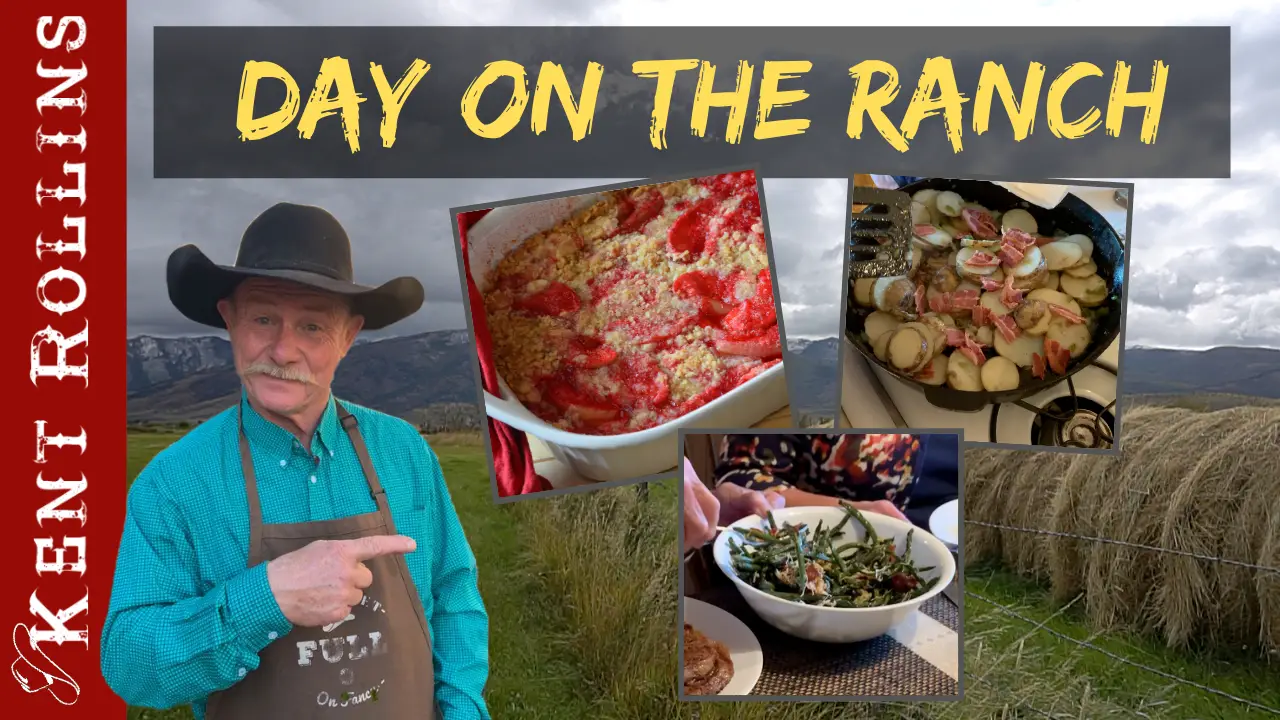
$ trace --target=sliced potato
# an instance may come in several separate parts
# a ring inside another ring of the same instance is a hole
[[[989,347],[993,345],[994,328],[990,325],[983,325],[985,326],[978,327],[974,333],[974,336],[977,341],[982,344]]]
[[[1047,282],[1049,272],[1042,264],[1038,269],[1025,276],[1014,276],[1013,286],[1020,290],[1027,291],[1040,288]]]
[[[1061,346],[1069,351],[1072,359],[1078,358],[1084,354],[1091,341],[1091,336],[1086,323],[1071,323],[1059,317],[1055,316],[1046,335],[1046,341],[1053,340],[1058,342]]]
[[[1031,299],[1039,299],[1054,305],[1058,305],[1067,309],[1077,315],[1082,315],[1082,311],[1079,303],[1071,297],[1060,291],[1045,289],[1038,289],[1027,293],[1026,298]]]
[[[1013,315],[1018,326],[1024,333],[1032,335],[1045,335],[1049,329],[1051,321],[1055,316],[1050,312],[1048,303],[1041,300],[1027,298],[1018,308],[1013,311]]]
[[[1008,359],[1020,367],[1031,367],[1033,354],[1044,356],[1044,337],[1022,333],[1012,342],[1006,341],[1001,333],[995,332],[993,346],[998,354]]]
[[[914,273],[919,267],[923,259],[923,251],[918,247],[912,247],[910,259],[909,274]]]
[[[926,245],[926,247],[931,247],[938,250],[950,248],[954,241],[953,235],[944,228],[935,228],[932,232],[927,235],[921,236],[917,235]]]
[[[947,385],[956,390],[970,392],[981,392],[983,388],[980,369],[967,356],[960,352],[954,352],[949,357],[946,371]]]
[[[894,331],[903,323],[892,315],[881,311],[875,311],[868,315],[864,323],[864,330],[873,345],[883,333]]]
[[[1085,235],[1081,234],[1074,234],[1063,237],[1060,241],[1076,244],[1082,248],[1083,256],[1091,258],[1093,252],[1094,246],[1092,239]]]
[[[1055,290],[1059,289],[1059,282],[1060,272],[1046,272],[1043,280],[1041,281],[1040,288]]]
[[[946,383],[948,378],[948,367],[949,363],[948,356],[944,354],[939,354],[933,358],[927,367],[932,371],[928,373],[922,372],[917,374],[915,378],[917,381],[927,385],[940,386]]]
[[[963,247],[956,253],[955,266],[956,270],[962,277],[967,276],[991,276],[999,267],[971,267],[964,264],[977,253],[978,249],[974,247]]]
[[[926,207],[932,206],[936,206],[936,198],[940,191],[933,189],[924,189],[916,192],[912,197],[913,202],[918,203]]]
[[[906,279],[902,276],[889,276],[875,279],[872,292],[872,305],[880,310],[888,312],[894,309],[888,304],[887,292],[894,282],[901,279]]]
[[[1046,269],[1046,259],[1039,247],[1032,247],[1027,249],[1026,253],[1022,259],[1010,270],[1015,277],[1027,277]]]
[[[1020,383],[1019,367],[1006,357],[998,356],[987,360],[980,369],[982,385],[988,392],[1002,392],[1016,389]]]
[[[935,203],[939,211],[944,215],[948,217],[955,217],[959,216],[963,207],[964,203],[963,199],[956,193],[951,191],[941,191],[936,195]]]
[[[1069,275],[1065,275],[1060,278],[1061,287],[1063,292],[1079,302],[1082,306],[1093,307],[1103,304],[1106,300],[1109,293],[1109,288],[1101,276],[1094,274],[1084,278],[1080,278]]]
[[[1006,232],[1011,229],[1019,229],[1032,234],[1037,233],[1038,228],[1038,224],[1036,220],[1028,210],[1017,208],[1005,212],[1001,220],[1001,226],[1002,232]]]
[[[881,362],[888,362],[888,347],[889,341],[894,334],[894,332],[884,333],[872,343],[872,348],[875,355]]]
[[[1080,263],[1083,257],[1083,249],[1080,245],[1063,241],[1054,241],[1039,248],[1045,259],[1047,268],[1052,271],[1060,271],[1071,267]]]
[[[927,340],[923,332],[914,327],[904,326],[893,332],[888,341],[887,354],[889,363],[900,370],[913,373],[931,359],[928,355],[929,350]]]
[[[1084,263],[1067,269],[1063,271],[1066,275],[1079,278],[1085,278],[1098,272],[1098,267],[1094,261],[1090,260]]]
[[[861,278],[855,280],[854,287],[854,299],[857,304],[864,307],[871,307],[874,303],[872,296],[872,291],[876,282],[876,278]]]
[[[999,282],[1003,282],[1005,275],[1003,267],[998,267],[989,277],[994,280]]]
[[[979,304],[996,316],[1002,316],[1011,312],[1010,308],[1006,307],[1001,301],[1001,291],[984,292],[980,297]]]
[[[911,216],[913,224],[931,224],[931,217],[926,206],[919,202],[913,200],[910,207]]]
[[[919,320],[906,323],[901,328],[915,330],[924,340],[924,355],[918,364],[908,370],[913,373],[922,370],[927,363],[945,347],[942,343],[945,336],[945,330],[939,330],[937,326],[923,320]]]

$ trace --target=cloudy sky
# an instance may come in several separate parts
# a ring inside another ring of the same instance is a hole
[[[403,273],[418,276],[427,288],[427,306],[414,317],[393,327],[396,334],[465,326],[448,207],[599,184],[628,178],[565,180],[308,180],[158,181],[151,178],[151,33],[154,25],[671,25],[891,25],[915,22],[887,12],[889,3],[802,2],[792,3],[662,0],[367,0],[227,0],[217,3],[174,3],[161,0],[138,0],[128,4],[130,84],[129,334],[178,335],[204,333],[170,308],[163,283],[164,259],[177,244],[197,243],[217,262],[231,263],[242,229],[264,208],[281,199],[321,205],[332,211],[353,235],[358,282],[377,283]],[[913,2],[913,16],[941,26],[1007,25],[1232,25],[1233,166],[1231,180],[1136,180],[1127,345],[1202,347],[1226,344],[1280,346],[1280,283],[1280,231],[1272,214],[1280,184],[1280,87],[1273,82],[1280,67],[1280,11],[1274,2],[1224,1],[1205,4],[1100,0],[1052,2]],[[837,334],[846,179],[774,180],[764,181],[788,335],[795,337],[821,337]]]

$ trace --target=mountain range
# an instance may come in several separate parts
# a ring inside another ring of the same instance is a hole
[[[464,425],[478,427],[479,417],[475,407],[475,356],[467,330],[446,330],[358,343],[339,367],[333,386],[336,396],[417,422],[447,414],[451,423],[464,416]],[[128,340],[128,418],[135,423],[199,422],[233,404],[239,389],[227,340],[214,336],[166,338],[138,336]],[[1223,347],[1200,351],[1131,347],[1122,352],[1123,391],[1127,395],[1229,394],[1280,399],[1280,349]],[[803,413],[830,415],[838,404],[838,341],[834,337],[814,340],[798,339],[789,342],[785,359],[793,406]]]

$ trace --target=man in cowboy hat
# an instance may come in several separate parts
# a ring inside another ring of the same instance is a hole
[[[419,282],[403,276],[372,289],[354,283],[348,236],[335,218],[320,208],[282,203],[265,211],[245,230],[235,266],[217,266],[192,245],[181,247],[168,258],[169,299],[187,318],[227,330],[242,388],[240,402],[199,426],[151,460],[131,488],[111,601],[102,637],[102,671],[109,685],[130,704],[162,708],[190,702],[197,717],[225,720],[292,718],[489,718],[481,692],[488,675],[488,621],[477,586],[475,561],[448,495],[437,458],[413,426],[401,420],[333,398],[329,389],[336,369],[362,328],[380,329],[414,313],[424,300]]]

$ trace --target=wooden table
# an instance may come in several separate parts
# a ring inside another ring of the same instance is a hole
[[[549,448],[538,438],[528,435],[535,467],[538,473],[547,479],[555,489],[594,484],[591,480],[584,478],[553,457]],[[790,428],[794,427],[789,406],[785,406],[754,425],[753,428]],[[841,427],[851,427],[847,417],[841,412]]]

